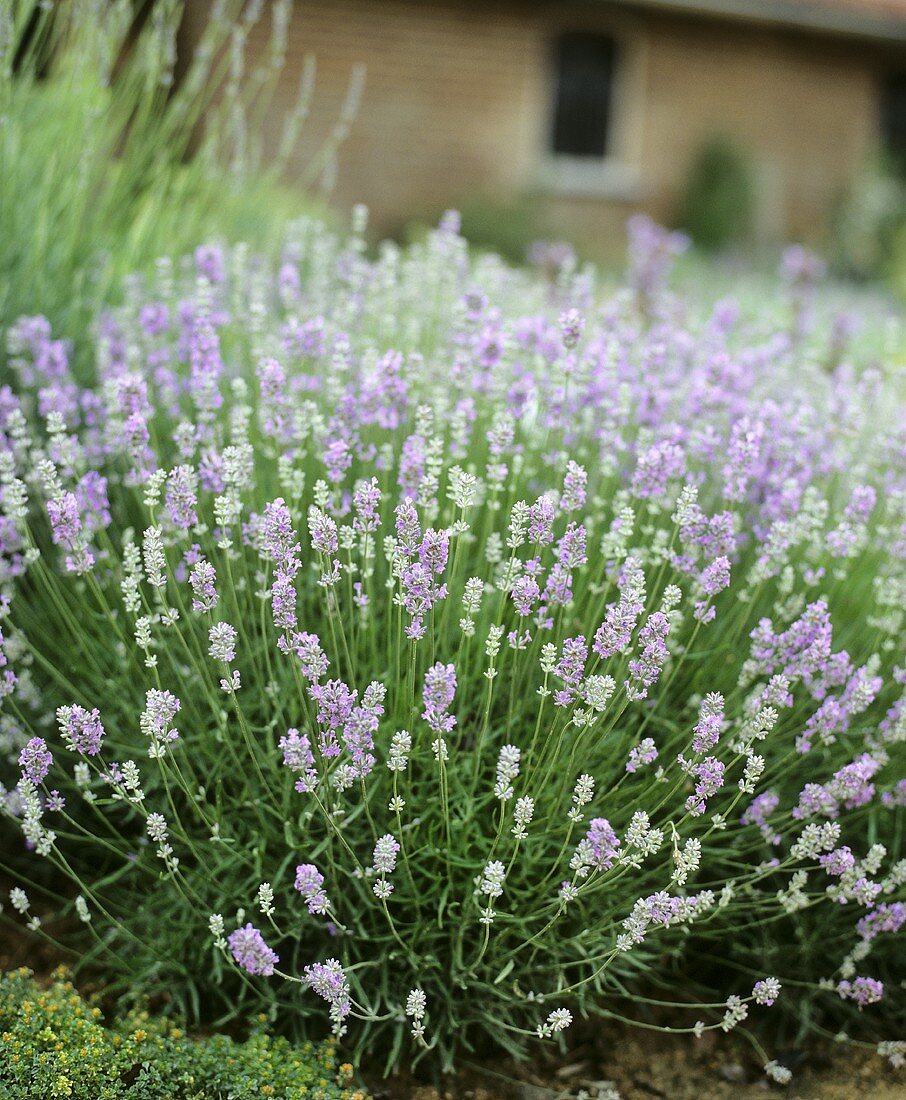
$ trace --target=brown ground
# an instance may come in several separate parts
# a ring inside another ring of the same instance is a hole
[[[530,1067],[506,1064],[470,1068],[437,1087],[396,1079],[373,1085],[375,1100],[572,1100],[585,1089],[589,1100],[605,1095],[608,1081],[618,1088],[622,1100],[766,1100],[771,1096],[802,1100],[906,1100],[906,1069],[897,1072],[873,1052],[840,1048],[816,1048],[801,1056],[792,1084],[785,1089],[770,1085],[750,1051],[737,1037],[710,1034],[697,1041],[685,1036],[674,1037],[653,1033],[627,1032],[591,1040],[563,1060],[551,1053]]]
[[[702,1039],[600,1027],[564,1058],[547,1048],[533,1064],[519,1064],[506,1061],[464,1067],[460,1073],[436,1087],[401,1076],[381,1081],[379,1074],[365,1075],[376,1100],[574,1100],[584,1089],[590,1100],[608,1095],[606,1085],[611,1082],[619,1089],[621,1100],[767,1100],[771,1096],[793,1100],[906,1100],[906,1069],[895,1071],[875,1053],[833,1046],[817,1046],[798,1056],[793,1083],[785,1090],[769,1084],[749,1047],[737,1037],[707,1033]],[[0,922],[0,970],[27,965],[39,975],[49,973],[61,960],[54,950]]]

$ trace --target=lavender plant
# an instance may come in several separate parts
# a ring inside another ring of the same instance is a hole
[[[114,987],[167,991],[190,1012],[226,1017],[264,1004],[285,1023],[323,1018],[358,1051],[378,1051],[389,1064],[426,1051],[446,1065],[488,1037],[514,1052],[559,1035],[581,1014],[699,1034],[745,1026],[776,1002],[817,1026],[851,1028],[901,1061],[894,1007],[903,981],[896,948],[906,916],[902,854],[906,509],[901,381],[837,345],[830,368],[815,266],[803,252],[786,258],[787,287],[753,319],[725,300],[699,325],[667,284],[682,239],[636,220],[625,289],[602,300],[593,273],[566,260],[552,281],[508,269],[493,256],[472,261],[451,213],[424,243],[366,258],[362,210],[348,240],[309,220],[292,225],[276,270],[244,248],[206,247],[127,284],[123,306],[97,318],[89,386],[73,380],[70,347],[43,317],[23,317],[7,334],[12,377],[0,396],[2,537],[2,739],[18,771],[2,803],[32,856],[10,901],[36,933],[66,939],[51,914],[75,916],[84,961],[102,961]],[[790,1072],[764,1053],[767,1074],[785,1081]]]

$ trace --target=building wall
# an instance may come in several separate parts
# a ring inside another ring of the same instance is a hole
[[[542,197],[547,232],[578,235],[589,252],[605,253],[617,246],[626,214],[641,208],[666,221],[673,213],[691,161],[704,140],[716,132],[731,134],[750,155],[757,171],[760,231],[767,238],[817,235],[836,199],[872,150],[877,137],[877,74],[890,60],[881,47],[783,30],[649,12],[628,13],[601,0],[574,3],[534,0],[300,0],[290,27],[288,60],[267,125],[269,139],[275,142],[280,114],[293,103],[304,56],[314,53],[318,70],[313,104],[290,173],[300,175],[335,126],[353,65],[367,64],[364,94],[339,158],[332,200],[342,209],[362,200],[370,207],[372,226],[381,233],[397,233],[405,223],[481,197],[500,202],[529,193]],[[551,41],[559,31],[596,29],[617,36],[624,60],[617,91],[615,164],[600,179],[572,181],[564,191],[552,183],[547,152],[552,82]],[[188,4],[185,41],[192,41],[206,6],[199,0]],[[250,53],[261,52],[267,39],[266,24],[252,32]]]

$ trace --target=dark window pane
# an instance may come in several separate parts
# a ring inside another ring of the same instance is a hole
[[[603,157],[607,151],[609,123],[616,49],[611,37],[571,32],[560,37],[556,44],[556,96],[552,142],[554,152],[576,156]]]
[[[885,150],[898,171],[906,174],[906,72],[887,77],[882,86],[881,107],[881,119],[882,139]]]

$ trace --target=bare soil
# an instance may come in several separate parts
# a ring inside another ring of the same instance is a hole
[[[785,1089],[769,1082],[749,1045],[737,1036],[707,1033],[699,1041],[690,1037],[601,1026],[587,1033],[581,1044],[564,1058],[555,1051],[544,1051],[533,1063],[496,1062],[470,1066],[439,1084],[426,1084],[401,1076],[382,1081],[369,1080],[376,1100],[571,1100],[585,1092],[590,1100],[610,1095],[607,1085],[615,1087],[623,1100],[766,1100],[772,1096],[801,1100],[906,1100],[906,1069],[897,1071],[875,1052],[832,1044],[815,1044],[800,1052],[782,1052],[777,1059],[794,1070],[794,1081]]]
[[[906,1100],[906,1069],[897,1072],[873,1052],[831,1045],[813,1045],[806,1050],[777,1056],[795,1072],[793,1083],[785,1090],[769,1083],[749,1048],[737,1036],[708,1033],[700,1039],[601,1026],[585,1033],[580,1044],[564,1058],[553,1050],[544,1050],[533,1063],[516,1063],[501,1059],[468,1066],[438,1085],[423,1083],[405,1074],[382,1080],[378,1074],[365,1074],[375,1100],[572,1100],[584,1090],[590,1100],[608,1095],[607,1085],[618,1088],[622,1100],[760,1100],[785,1096],[793,1100]],[[38,975],[48,975],[61,960],[53,948],[5,922],[0,923],[0,970],[27,965]]]
[[[654,1034],[626,1033],[593,1043],[570,1054],[565,1062],[545,1059],[529,1066],[503,1065],[469,1067],[438,1087],[396,1078],[372,1086],[376,1100],[574,1100],[584,1090],[590,1100],[608,1095],[607,1084],[617,1087],[622,1100],[765,1100],[771,1096],[802,1100],[906,1100],[906,1070],[896,1071],[873,1052],[839,1048],[815,1048],[798,1057],[793,1082],[786,1088],[772,1085],[736,1038],[705,1036],[700,1040]]]

